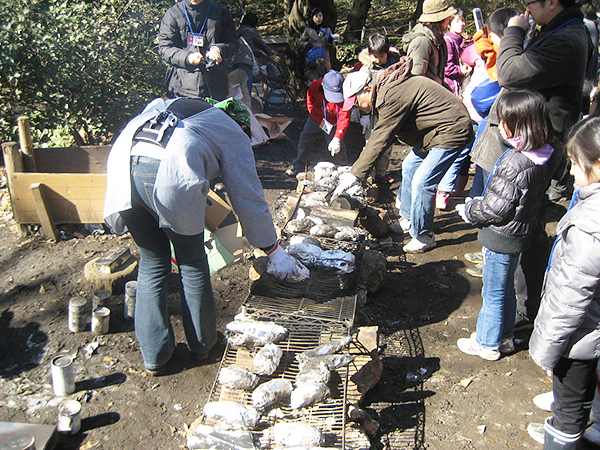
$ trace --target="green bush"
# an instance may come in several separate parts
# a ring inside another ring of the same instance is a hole
[[[138,113],[148,100],[161,94],[165,67],[156,50],[158,25],[171,0],[105,0],[87,1],[65,0],[6,0],[0,14],[0,89],[0,138],[4,141],[16,139],[16,117],[24,113],[31,117],[36,145],[59,146],[71,144],[75,132],[88,144],[97,144],[112,137],[130,117]]]
[[[343,64],[346,63],[351,63],[357,61],[358,52],[360,51],[360,47],[356,44],[342,44],[336,46],[336,56],[339,62]]]

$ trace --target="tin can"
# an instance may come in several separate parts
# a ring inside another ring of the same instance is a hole
[[[56,396],[65,396],[74,392],[75,390],[75,386],[73,370],[73,357],[66,355],[62,355],[54,358],[51,362],[51,371],[53,390]]]
[[[2,443],[1,450],[35,450],[35,440],[34,436],[30,435],[19,435],[11,437]]]
[[[94,335],[100,335],[108,333],[109,328],[110,314],[110,310],[105,307],[101,307],[94,309],[92,316],[92,323],[91,330]]]
[[[89,313],[87,308],[88,303],[86,299],[82,297],[74,297],[69,300],[68,319],[68,327],[71,332],[80,332],[85,330],[87,323],[87,318]]]
[[[79,432],[81,428],[81,403],[75,400],[66,400],[59,405],[59,409],[57,429],[60,432],[71,434],[75,434]]]
[[[108,305],[108,301],[111,296],[111,292],[107,290],[95,290],[92,296],[92,310],[103,307]]]
[[[124,307],[124,318],[130,320],[134,318],[135,306],[135,302],[137,290],[137,281],[130,281],[125,284]]]

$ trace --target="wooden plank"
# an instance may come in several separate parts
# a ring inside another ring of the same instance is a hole
[[[11,199],[11,205],[16,205],[15,204],[15,196],[12,181],[12,177],[14,173],[23,171],[23,164],[22,155],[19,149],[18,143],[14,142],[8,142],[2,144],[3,153],[9,190],[9,194]],[[28,235],[29,231],[28,227],[17,222],[17,231],[22,238]],[[13,213],[14,211],[14,206],[13,207]]]
[[[16,222],[29,224],[38,223],[38,213],[29,188],[30,185],[38,182],[44,184],[47,188],[44,193],[46,207],[51,212],[54,223],[103,223],[103,215],[104,201],[106,190],[106,174],[59,174],[37,173],[15,173],[9,181],[14,197],[10,197],[13,204],[13,214]]]
[[[22,156],[21,152],[19,150],[18,143],[14,142],[9,142],[1,144],[2,146],[7,176],[11,175],[17,172],[23,172],[24,168]]]
[[[33,143],[31,133],[30,119],[26,116],[18,116],[18,127],[21,149],[25,165],[25,170],[32,172],[37,172],[37,167],[33,147]]]
[[[62,148],[35,148],[35,155],[37,166],[37,172],[50,173],[80,173],[84,174],[95,173],[106,173],[106,167],[107,159],[111,146],[104,145],[102,146],[68,147]]]
[[[38,215],[39,221],[42,226],[42,231],[45,236],[55,241],[58,241],[59,234],[53,222],[44,197],[44,185],[38,182],[32,184],[29,186],[36,209]]]

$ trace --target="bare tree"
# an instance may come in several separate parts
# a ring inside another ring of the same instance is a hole
[[[423,4],[424,0],[417,0],[417,4],[416,7],[415,12],[411,18],[411,25],[416,22],[421,15],[422,14]]]
[[[353,7],[348,16],[347,21],[347,26],[344,35],[344,41],[357,41],[361,39],[362,35],[362,30],[365,25],[369,9],[371,5],[371,0],[354,0]]]

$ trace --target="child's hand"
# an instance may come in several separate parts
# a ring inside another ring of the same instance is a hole
[[[467,223],[472,224],[472,223],[469,219],[466,214],[466,208],[467,204],[471,202],[473,198],[467,197],[464,204],[460,204],[456,205],[455,209],[459,214],[462,219]]]

